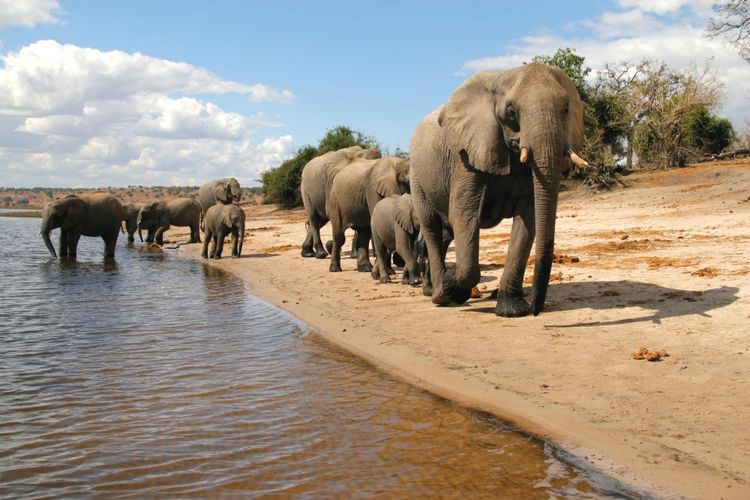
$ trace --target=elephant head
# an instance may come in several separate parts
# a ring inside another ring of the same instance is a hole
[[[45,244],[53,258],[57,258],[57,254],[50,239],[50,233],[52,229],[60,228],[67,231],[79,226],[83,226],[88,216],[88,204],[82,199],[75,195],[71,194],[62,199],[53,201],[45,205],[42,211],[42,218],[40,230],[40,234],[43,239]]]
[[[217,201],[226,204],[239,202],[242,196],[241,192],[240,185],[236,178],[232,177],[219,180],[213,187],[213,193]]]
[[[546,296],[553,255],[557,202],[561,175],[571,161],[584,162],[573,152],[580,149],[583,139],[583,107],[575,86],[562,70],[542,64],[532,63],[508,71],[498,72],[479,72],[468,79],[454,93],[439,114],[438,124],[446,130],[447,146],[458,153],[465,169],[498,176],[510,175],[511,170],[529,169],[533,178],[536,252],[531,310],[534,315],[541,311]]]

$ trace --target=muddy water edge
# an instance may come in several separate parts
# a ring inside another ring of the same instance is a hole
[[[515,498],[584,497],[629,497],[637,495],[601,473],[572,466],[554,446],[521,433],[489,415],[466,410],[395,379],[323,341],[290,315],[254,297],[245,283],[217,269],[163,252],[149,252],[141,245],[128,247],[121,236],[116,261],[103,260],[100,239],[81,238],[78,262],[52,260],[37,235],[39,219],[0,217],[0,277],[0,497],[205,495],[301,495],[311,497],[427,496]]]

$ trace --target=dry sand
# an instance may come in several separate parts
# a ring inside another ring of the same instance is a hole
[[[575,191],[563,193],[559,208],[555,265],[545,311],[537,317],[506,319],[494,316],[494,300],[488,298],[502,269],[510,228],[509,221],[481,233],[482,297],[456,307],[435,307],[418,289],[399,284],[400,276],[385,286],[356,271],[353,259],[342,259],[343,273],[328,273],[328,260],[303,259],[298,252],[305,232],[302,210],[287,211],[271,206],[247,206],[249,234],[242,259],[224,259],[212,263],[250,283],[256,294],[301,318],[324,337],[409,382],[471,407],[491,412],[574,453],[579,460],[657,496],[683,496],[701,498],[750,498],[750,246],[750,163],[740,160],[656,173],[626,176],[627,187],[594,196]],[[670,354],[656,362],[633,359],[632,354],[641,347]],[[199,258],[200,245],[184,245],[179,251],[188,257]]]

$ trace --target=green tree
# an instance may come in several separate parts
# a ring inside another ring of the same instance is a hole
[[[686,142],[689,147],[695,150],[694,152],[701,156],[720,153],[737,139],[732,123],[728,119],[719,117],[713,114],[705,107],[700,107],[689,117],[684,127]]]
[[[320,155],[327,153],[327,152],[358,145],[364,148],[379,148],[377,141],[361,132],[353,130],[345,126],[338,126],[327,131],[325,135],[320,141],[317,150]]]

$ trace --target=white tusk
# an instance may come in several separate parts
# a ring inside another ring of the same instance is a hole
[[[520,162],[522,163],[526,163],[528,159],[528,148],[524,147],[522,147],[520,153]]]
[[[567,153],[569,157],[576,165],[581,166],[589,166],[588,162],[579,156],[574,152],[570,150],[569,149]]]

